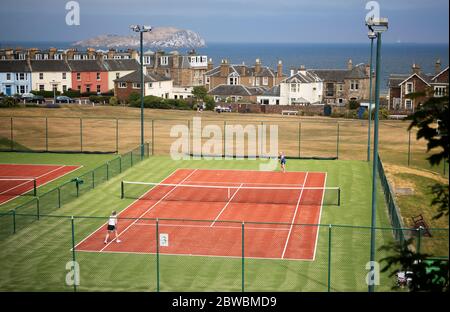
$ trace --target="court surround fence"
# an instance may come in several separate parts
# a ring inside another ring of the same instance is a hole
[[[37,152],[104,153],[120,153],[131,149],[140,143],[140,120],[136,118],[56,117],[10,117],[0,116],[0,151]],[[212,125],[220,128],[223,134],[225,127],[240,125],[266,126],[277,125],[280,136],[278,146],[289,158],[316,159],[336,159],[367,160],[367,120],[309,120],[305,119],[273,120],[218,120],[203,118],[201,126]],[[385,162],[405,166],[411,166],[426,169],[447,176],[449,170],[447,160],[440,167],[431,167],[427,160],[426,144],[424,140],[416,140],[416,128],[408,131],[400,122],[380,121],[380,152]],[[169,155],[171,144],[174,139],[169,137],[172,127],[176,125],[185,125],[193,135],[193,121],[185,119],[144,119],[145,141],[150,142],[150,155]],[[230,143],[223,137],[218,139],[224,154]],[[200,152],[190,145],[189,154],[196,155]],[[202,137],[202,142],[208,140]]]
[[[98,167],[60,185],[42,194],[38,192],[34,194],[32,199],[24,203],[19,205],[9,212],[15,220],[15,215],[19,213],[28,215],[34,217],[22,218],[20,222],[14,222],[11,235],[26,227],[35,220],[39,220],[41,216],[50,214],[60,208],[64,205],[72,201],[101,184],[118,175],[137,164],[149,156],[149,144],[145,142],[144,155],[141,155],[141,148],[138,147],[103,164]],[[0,218],[0,227],[10,228],[4,225],[4,218]],[[0,239],[5,238],[1,234]]]
[[[135,218],[119,218],[119,224],[140,222],[136,227],[146,228],[139,235],[126,238],[124,233],[120,245],[113,241],[108,245],[103,244],[108,217],[42,215],[36,221],[36,214],[2,213],[0,217],[8,219],[11,224],[8,229],[13,232],[14,224],[27,223],[29,218],[34,220],[32,228],[12,238],[17,247],[11,248],[12,242],[0,241],[2,252],[0,259],[9,258],[2,265],[0,290],[16,290],[87,291],[238,291],[317,291],[322,292],[367,291],[366,278],[366,252],[369,248],[370,227],[326,224],[300,224],[217,221],[214,227],[208,227],[212,220],[194,220]],[[278,232],[285,231],[290,227],[295,234],[307,228],[316,230],[318,234],[317,247],[314,251],[314,259],[298,259],[262,258],[261,253],[276,248],[279,243],[276,239],[267,240],[262,232],[271,229]],[[418,250],[428,250],[435,240],[448,240],[448,229],[431,229],[435,236],[431,238],[419,235]],[[417,231],[413,229],[399,229],[378,227],[376,231],[377,249],[392,241],[392,231]],[[386,273],[380,276],[380,285],[375,287],[379,291],[390,291],[397,281]],[[25,278],[17,273],[16,258],[26,250],[27,258],[21,258],[21,265],[33,267],[39,263],[39,268],[31,269]],[[200,236],[193,240],[183,235],[196,227],[204,227],[210,231],[210,236]],[[85,247],[83,243],[99,226],[102,231]],[[80,283],[67,284],[67,274],[72,270]],[[125,244],[141,248],[139,252],[119,251]],[[171,233],[166,242],[162,242],[165,233],[169,233],[176,226],[179,235]],[[448,261],[448,254],[435,254],[438,261]],[[383,251],[376,251],[376,261],[389,255]],[[230,235],[223,237],[219,231],[225,227]],[[168,246],[174,246],[180,252],[172,253]],[[48,232],[47,227],[58,228],[55,232]],[[71,260],[76,266],[66,266]],[[42,264],[42,257],[50,258]],[[182,251],[197,250],[187,254]],[[48,255],[49,247],[53,252]],[[92,247],[94,243],[101,247]]]

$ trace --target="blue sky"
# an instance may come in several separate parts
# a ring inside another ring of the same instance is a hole
[[[74,41],[88,38],[102,34],[129,34],[128,25],[140,23],[155,26],[172,26],[185,29],[190,29],[198,33],[208,42],[281,42],[316,43],[350,43],[367,42],[366,29],[364,24],[366,0],[79,0],[81,11],[81,26],[67,26],[65,22],[67,0],[2,0],[0,12],[0,41]],[[390,18],[390,30],[384,35],[385,42],[448,43],[449,37],[449,0],[380,0],[381,15]]]

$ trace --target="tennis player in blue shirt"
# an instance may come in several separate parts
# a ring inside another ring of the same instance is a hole
[[[286,158],[283,152],[281,152],[280,155],[280,162],[282,171],[285,172],[286,170]]]

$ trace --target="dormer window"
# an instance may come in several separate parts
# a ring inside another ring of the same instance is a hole
[[[406,87],[405,94],[409,94],[414,92],[414,90],[413,83],[411,82],[407,83],[406,82]]]
[[[169,57],[167,56],[162,56],[160,59],[161,65],[168,65]]]

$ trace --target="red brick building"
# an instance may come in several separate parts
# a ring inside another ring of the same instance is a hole
[[[109,91],[108,86],[108,72],[101,60],[67,60],[68,63],[71,69],[72,73],[72,90],[78,90],[82,93],[88,92],[101,93],[105,93]]]

